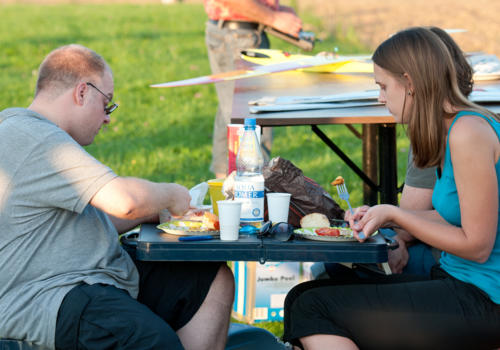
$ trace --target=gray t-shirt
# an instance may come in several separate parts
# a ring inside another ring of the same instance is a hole
[[[100,188],[117,176],[113,172],[90,155],[64,131],[37,113],[21,108],[12,108],[0,112],[0,325],[0,338],[24,339],[48,348],[54,348],[54,343],[57,314],[62,300],[69,290],[81,282],[109,284],[128,291],[134,299],[138,292],[138,274],[134,264],[126,252],[120,247],[116,230],[106,214],[90,205],[89,201]]]
[[[414,164],[413,159],[413,155],[411,146],[409,150],[408,157],[407,170],[405,180],[405,184],[413,187],[420,188],[433,189],[436,179],[436,167],[424,168],[417,168]]]

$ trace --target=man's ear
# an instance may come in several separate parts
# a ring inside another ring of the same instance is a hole
[[[74,89],[73,93],[73,97],[75,102],[78,106],[83,106],[86,96],[89,87],[88,87],[86,83],[82,82],[79,82]]]

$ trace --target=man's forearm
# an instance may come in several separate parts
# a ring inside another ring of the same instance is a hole
[[[157,214],[148,217],[132,220],[122,219],[108,214],[109,217],[116,229],[119,234],[121,234],[129,231],[139,225],[145,223],[158,223],[159,219]]]
[[[267,25],[272,26],[274,19],[274,10],[267,6],[256,0],[224,0],[225,5],[232,9],[236,9],[238,13],[244,14],[244,16],[254,22],[258,22]]]
[[[125,178],[119,177],[111,181],[95,194],[91,201],[92,205],[100,209],[108,214],[120,219],[131,220],[142,220],[158,215],[159,211],[166,208],[174,215],[181,215],[188,210],[190,198],[188,191],[185,187],[171,183],[157,183],[146,180],[130,177]]]

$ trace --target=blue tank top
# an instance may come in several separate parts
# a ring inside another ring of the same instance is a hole
[[[500,304],[500,228],[497,224],[497,233],[495,243],[489,259],[484,263],[480,263],[461,258],[452,254],[445,252],[442,253],[440,260],[441,267],[451,275],[456,278],[462,281],[473,284],[488,294],[493,302]],[[446,146],[444,165],[442,171],[441,177],[437,179],[432,198],[432,204],[437,211],[447,222],[456,226],[461,226],[460,208],[451,159],[448,140]],[[475,115],[484,118],[494,129],[499,137],[500,133],[500,123],[497,121],[478,113],[469,111],[462,111],[457,114],[450,127],[448,134],[449,136],[450,131],[457,119],[464,115]],[[500,161],[495,164],[497,179],[500,189]]]

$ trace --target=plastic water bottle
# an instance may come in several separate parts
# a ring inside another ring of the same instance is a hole
[[[263,221],[264,209],[264,178],[262,172],[264,162],[259,141],[255,132],[256,124],[255,118],[245,118],[244,131],[241,139],[236,159],[237,174],[236,174],[234,187],[235,199],[241,201],[242,205],[240,221],[242,225],[251,224],[249,225],[260,226]]]

